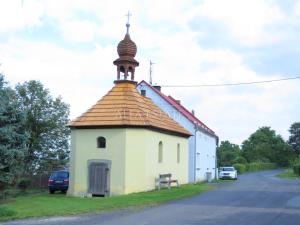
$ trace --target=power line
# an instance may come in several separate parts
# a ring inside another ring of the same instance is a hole
[[[261,84],[265,83],[278,82],[282,81],[291,80],[300,79],[300,77],[292,77],[288,78],[277,79],[269,80],[259,81],[247,82],[233,83],[215,84],[207,84],[189,85],[161,85],[161,87],[213,87],[230,86],[246,85],[257,84]]]

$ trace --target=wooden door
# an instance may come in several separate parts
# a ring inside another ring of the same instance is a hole
[[[108,179],[109,171],[108,164],[106,163],[98,162],[94,162],[89,165],[89,193],[91,193],[93,195],[100,195],[104,196],[108,195],[109,192],[108,187]]]

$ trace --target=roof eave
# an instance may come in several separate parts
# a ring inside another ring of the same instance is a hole
[[[193,136],[190,132],[186,133],[176,131],[172,130],[166,129],[159,127],[148,125],[125,125],[127,124],[121,125],[73,125],[71,124],[66,126],[70,128],[71,129],[98,129],[117,128],[141,128],[153,130],[173,135],[184,137],[188,137]]]

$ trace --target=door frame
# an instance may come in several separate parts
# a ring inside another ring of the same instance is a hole
[[[93,193],[89,193],[89,189],[90,185],[89,176],[90,175],[89,172],[90,165],[93,163],[103,163],[107,164],[107,166],[109,170],[109,172],[107,174],[107,191],[106,191],[104,196],[106,197],[110,196],[110,183],[111,167],[111,160],[94,159],[90,159],[89,161],[88,159],[87,166],[87,193],[91,194]]]

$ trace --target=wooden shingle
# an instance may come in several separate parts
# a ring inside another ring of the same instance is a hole
[[[101,99],[93,106],[79,117],[69,123],[69,127],[74,128],[79,128],[124,127],[141,127],[153,129],[171,133],[183,136],[191,136],[191,134],[184,128],[171,118],[157,106],[153,103],[151,99],[143,96],[137,91],[135,82],[129,81],[125,81],[121,82],[116,82],[115,86]]]

